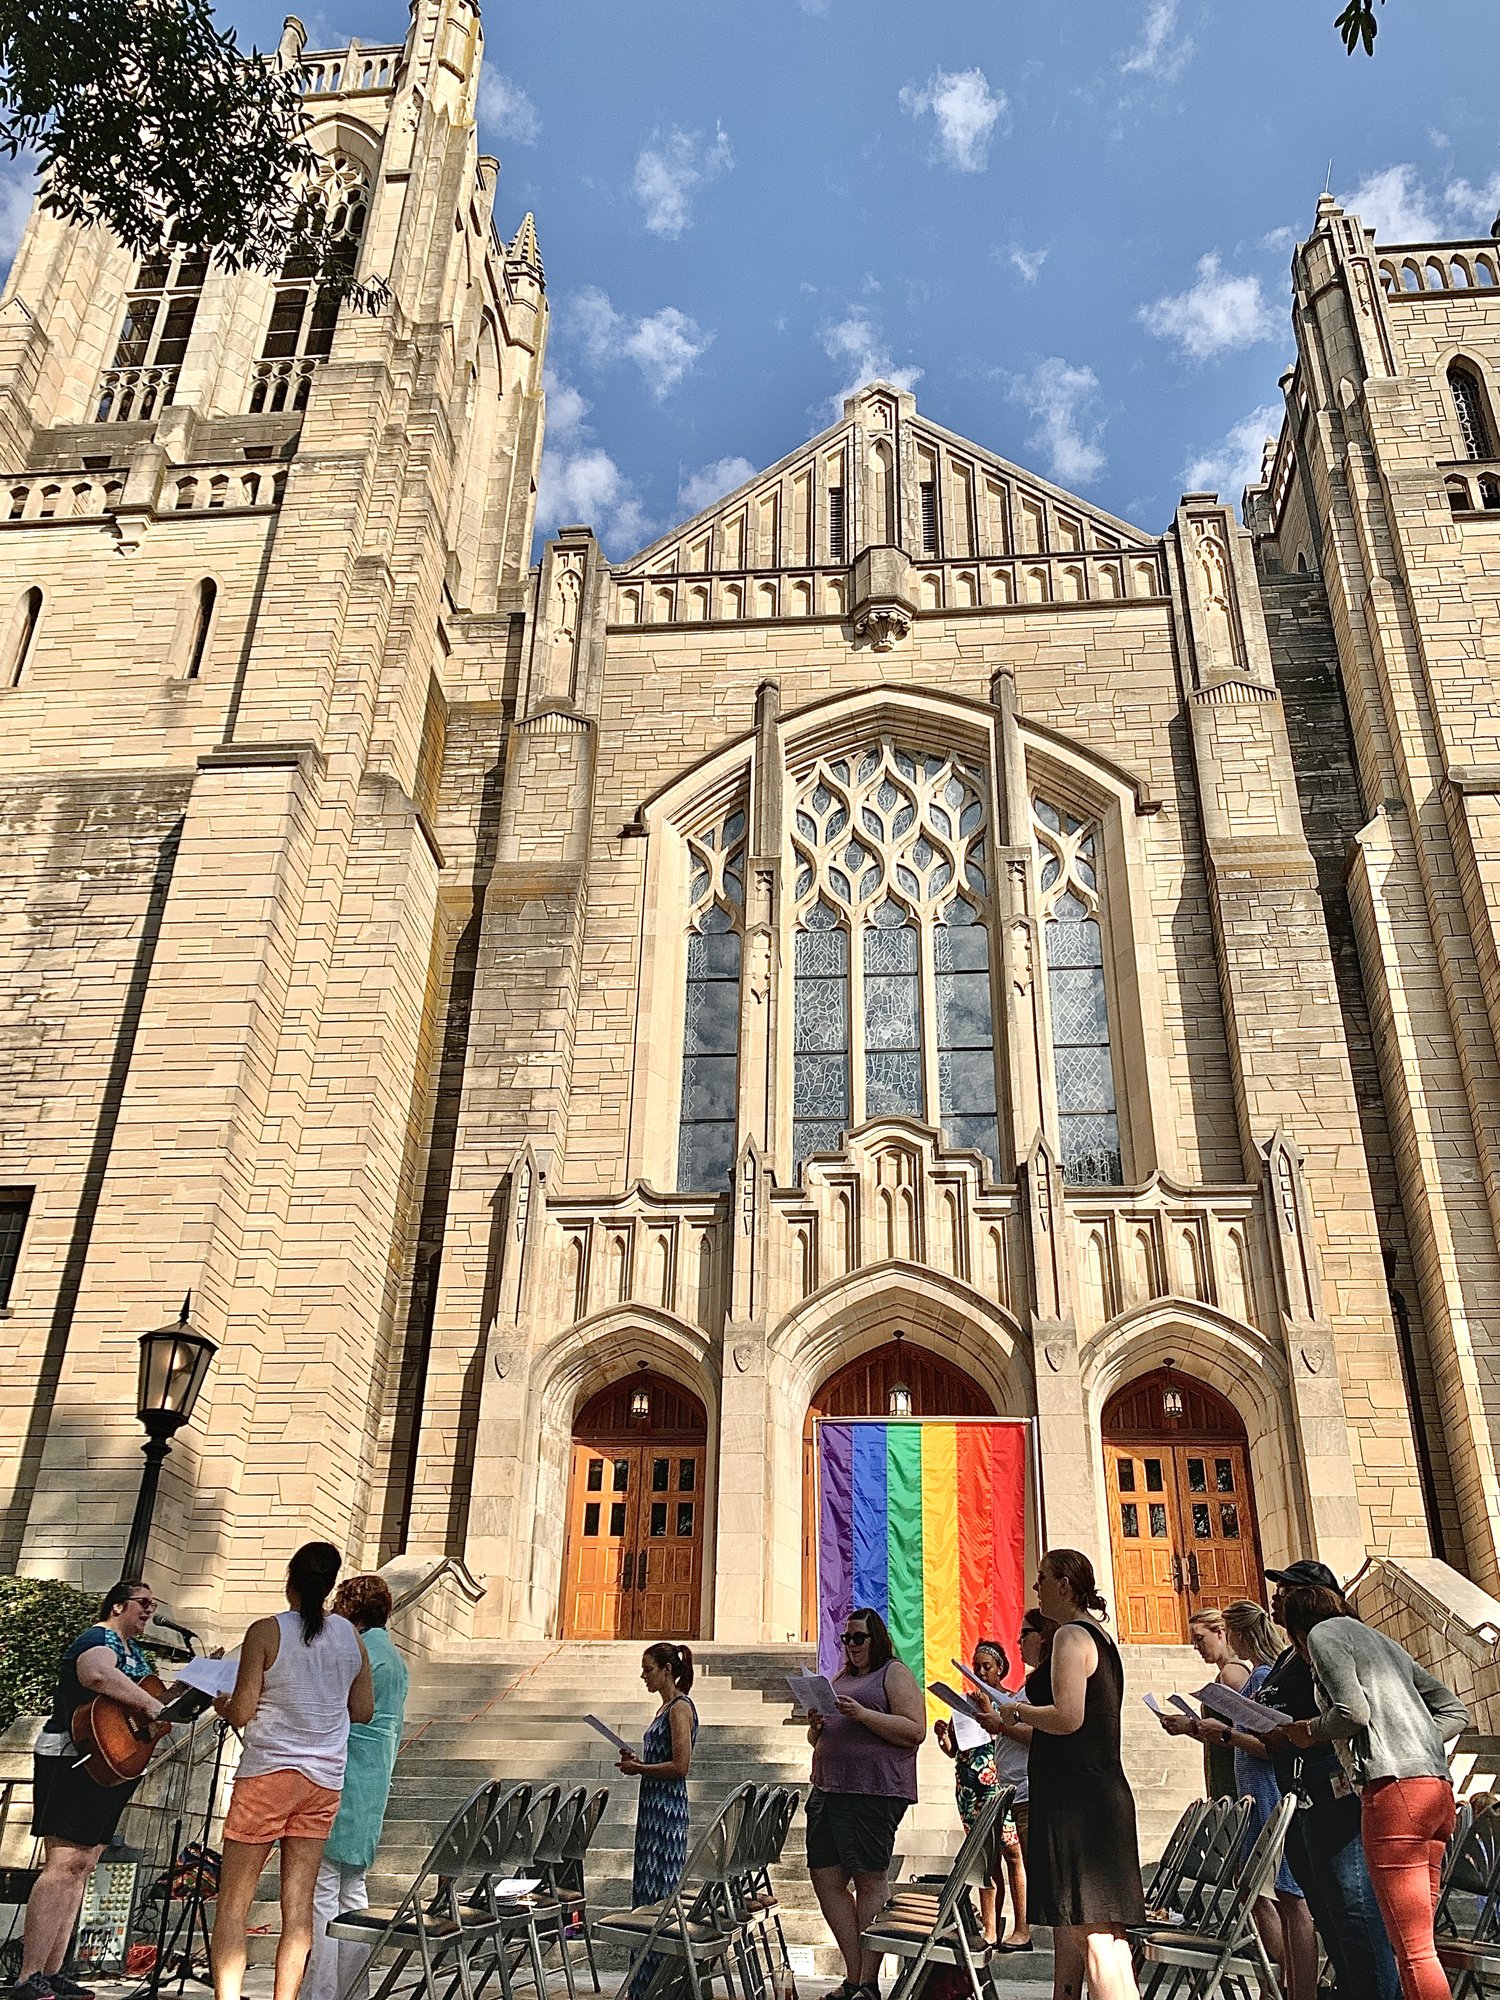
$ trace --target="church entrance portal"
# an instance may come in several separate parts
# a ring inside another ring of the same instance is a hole
[[[802,1501],[802,1639],[816,1640],[818,1611],[817,1550],[818,1489],[814,1441],[815,1420],[822,1417],[933,1416],[993,1416],[997,1414],[987,1393],[955,1364],[904,1339],[894,1339],[837,1370],[813,1395],[804,1421]],[[904,1390],[909,1401],[904,1408],[892,1402]]]
[[[1105,1406],[1102,1432],[1118,1630],[1123,1641],[1183,1644],[1193,1611],[1224,1606],[1238,1599],[1264,1600],[1245,1427],[1232,1407],[1214,1391],[1182,1373],[1164,1368],[1124,1385]]]
[[[574,1421],[564,1565],[563,1634],[570,1639],[693,1639],[699,1631],[704,1533],[704,1480],[707,1428],[703,1405],[687,1391],[661,1376],[642,1370],[594,1396]]]

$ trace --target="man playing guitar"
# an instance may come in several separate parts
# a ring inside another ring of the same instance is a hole
[[[118,1582],[102,1599],[99,1618],[64,1651],[51,1712],[35,1744],[33,1834],[44,1842],[44,1865],[27,1903],[20,1982],[13,1990],[16,2000],[92,2000],[92,1992],[61,1972],[87,1882],[136,1787],[134,1782],[103,1785],[84,1773],[69,1729],[76,1710],[97,1694],[107,1695],[147,1721],[156,1721],[164,1704],[139,1684],[154,1672],[139,1643],[156,1604],[152,1594],[138,1578]]]

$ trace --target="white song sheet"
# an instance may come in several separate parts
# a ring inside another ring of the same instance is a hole
[[[830,1680],[821,1674],[800,1674],[784,1676],[799,1709],[808,1714],[816,1712],[826,1716],[836,1714],[838,1698]]]

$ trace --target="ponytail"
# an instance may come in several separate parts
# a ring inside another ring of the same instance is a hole
[[[288,1570],[288,1584],[297,1594],[305,1644],[310,1645],[322,1630],[325,1622],[325,1603],[334,1587],[342,1559],[339,1551],[328,1542],[310,1542],[299,1548],[292,1557]]]
[[[1087,1556],[1078,1550],[1062,1548],[1048,1551],[1042,1560],[1045,1567],[1054,1580],[1068,1589],[1081,1610],[1096,1610],[1102,1615],[1107,1615],[1107,1602],[1098,1589],[1093,1565]]]
[[[685,1694],[689,1692],[693,1683],[695,1672],[690,1646],[663,1641],[645,1648],[645,1656],[657,1666],[667,1669],[675,1685]]]

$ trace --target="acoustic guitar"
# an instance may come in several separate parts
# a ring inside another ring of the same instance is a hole
[[[74,1744],[82,1754],[76,1767],[98,1784],[108,1787],[133,1782],[143,1774],[153,1752],[175,1723],[191,1720],[210,1705],[210,1697],[192,1688],[178,1688],[156,1721],[150,1721],[109,1694],[97,1694],[73,1712],[70,1729]],[[160,1701],[167,1699],[168,1689],[156,1675],[149,1675],[137,1685]]]

